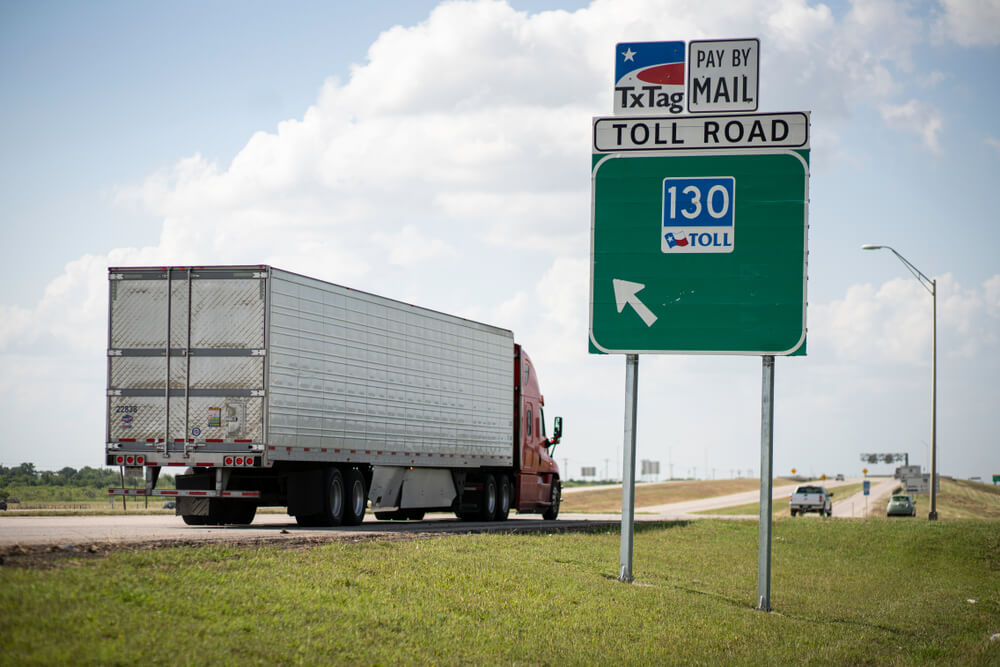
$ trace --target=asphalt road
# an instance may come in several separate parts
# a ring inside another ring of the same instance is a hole
[[[187,526],[180,517],[169,515],[49,516],[0,516],[0,549],[21,546],[66,548],[87,545],[115,546],[210,542],[216,541],[246,543],[292,541],[318,541],[366,539],[376,536],[409,536],[425,534],[483,532],[547,532],[589,530],[595,527],[620,524],[620,514],[563,514],[554,522],[541,520],[537,515],[512,515],[507,522],[462,522],[450,514],[431,514],[421,522],[382,522],[369,516],[361,526],[332,528],[302,528],[288,515],[260,513],[251,526],[203,527]],[[755,490],[731,495],[635,509],[635,521],[691,520],[724,517],[695,514],[698,512],[756,502],[760,492]],[[863,494],[837,500],[834,505],[834,517],[864,516],[866,505]],[[890,478],[874,480],[867,506],[870,511],[883,503],[899,481]],[[783,485],[773,488],[773,498],[780,498],[791,494],[796,485]],[[829,489],[857,482],[861,479],[849,479],[842,482],[824,482]],[[731,515],[735,518],[756,519],[755,515]]]

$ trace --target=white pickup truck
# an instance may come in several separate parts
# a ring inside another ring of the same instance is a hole
[[[831,498],[834,494],[821,486],[805,485],[797,488],[790,498],[790,513],[792,517],[802,513],[815,512],[828,517],[832,515],[832,502]]]

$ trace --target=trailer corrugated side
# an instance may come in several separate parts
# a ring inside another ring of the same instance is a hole
[[[515,351],[512,332],[266,266],[234,267],[126,268],[110,270],[107,439],[110,464],[122,453],[165,465],[222,465],[228,455],[250,455],[255,465],[267,467],[278,461],[363,461],[375,464],[452,467],[513,464],[513,431],[511,366]]]

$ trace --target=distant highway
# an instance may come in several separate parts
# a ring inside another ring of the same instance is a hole
[[[505,522],[461,522],[451,514],[429,514],[426,520],[419,522],[382,522],[369,516],[361,526],[332,528],[300,528],[293,518],[283,514],[258,513],[251,526],[201,527],[187,526],[179,516],[167,515],[33,516],[0,516],[0,549],[9,549],[15,545],[38,547],[47,545],[55,548],[95,544],[102,546],[226,541],[244,543],[304,540],[326,541],[338,539],[355,539],[389,535],[408,536],[424,534],[500,531],[505,532],[583,530],[599,525],[620,523],[620,513],[588,514],[563,513],[555,523],[542,520],[536,515],[512,516]],[[703,515],[698,512],[757,502],[759,489],[729,495],[647,507],[636,507],[635,521],[683,520],[725,518],[730,515]],[[859,493],[834,502],[834,517],[863,517],[866,506],[864,496]],[[877,478],[872,480],[867,506],[870,513],[885,502],[898,480]],[[798,484],[777,486],[773,490],[773,498],[781,498],[791,494]],[[859,477],[839,482],[822,482],[830,489],[861,482]],[[731,518],[755,519],[756,515],[731,515]]]

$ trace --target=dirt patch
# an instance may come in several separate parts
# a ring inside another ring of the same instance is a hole
[[[308,548],[333,543],[354,543],[409,541],[420,539],[433,539],[449,536],[486,533],[507,534],[586,532],[619,528],[619,522],[592,521],[575,521],[563,523],[548,523],[519,526],[513,523],[478,525],[452,524],[445,527],[440,525],[398,524],[399,529],[405,526],[405,530],[394,530],[392,524],[378,525],[379,529],[360,532],[341,532],[334,530],[320,534],[300,535],[293,529],[283,529],[267,536],[242,537],[237,533],[221,533],[212,539],[157,539],[98,542],[0,546],[0,567],[45,568],[79,565],[115,552],[133,552],[182,547],[201,547],[215,545],[243,548],[265,547],[284,549]]]

